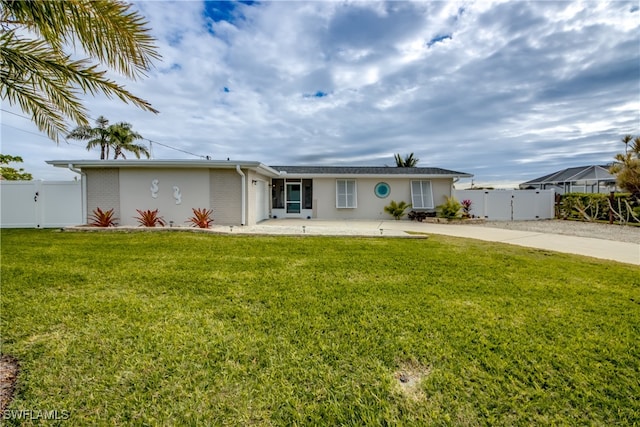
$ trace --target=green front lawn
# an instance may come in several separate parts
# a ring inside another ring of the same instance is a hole
[[[12,410],[69,411],[68,425],[489,425],[626,425],[640,422],[640,267],[506,245],[439,236],[422,239],[251,236],[192,233],[76,233],[47,230],[2,230],[2,297],[1,324],[2,352],[19,358],[22,368]],[[3,423],[30,425],[42,421],[8,419]]]

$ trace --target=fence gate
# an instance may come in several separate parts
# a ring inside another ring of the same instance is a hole
[[[476,217],[492,220],[500,220],[504,221],[515,220],[526,220],[551,219],[555,217],[554,207],[555,197],[554,189],[548,190],[454,190],[454,196],[459,201],[467,199],[472,201],[470,213]]]
[[[0,181],[0,228],[49,228],[83,224],[82,215],[82,194],[80,181]]]

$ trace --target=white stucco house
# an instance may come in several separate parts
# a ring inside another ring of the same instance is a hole
[[[188,160],[54,160],[46,162],[57,167],[67,168],[79,174],[82,182],[83,218],[87,219],[95,208],[113,209],[120,225],[137,225],[136,210],[157,209],[166,222],[172,221],[176,226],[185,225],[194,208],[211,208],[216,225],[252,225],[269,218],[298,218],[332,220],[343,219],[390,219],[383,209],[392,200],[411,203],[414,210],[432,211],[452,194],[453,184],[460,178],[473,177],[469,174],[437,168],[287,166],[268,166],[259,162],[248,161]]]

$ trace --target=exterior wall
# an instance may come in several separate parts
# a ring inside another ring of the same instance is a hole
[[[120,206],[120,196],[119,173],[119,169],[115,168],[106,168],[104,169],[88,169],[84,172],[86,173],[87,193],[87,215],[90,216],[94,209],[98,208],[104,210],[114,209],[114,218],[122,218]],[[86,224],[89,218],[84,218]]]
[[[235,169],[184,169],[142,168],[114,169],[87,169],[87,197],[89,215],[97,206],[104,210],[113,208],[118,225],[138,226],[136,210],[157,209],[167,223],[173,221],[174,226],[187,225],[186,220],[192,216],[192,208],[203,208],[212,209],[215,224],[224,225],[240,225],[242,221],[242,179]],[[270,194],[270,178],[245,168],[247,202],[245,207],[246,225],[253,225],[262,220],[268,218]],[[158,180],[157,198],[153,198],[151,189],[153,180]],[[176,205],[173,186],[179,187],[181,203]],[[262,199],[257,198],[259,189],[264,194]],[[263,204],[261,211],[258,207],[258,203]]]
[[[118,224],[136,226],[137,210],[156,209],[168,224],[171,220],[175,226],[187,225],[186,220],[192,216],[192,208],[212,208],[215,225],[242,225],[242,178],[235,169],[122,168],[86,169],[87,195],[87,210],[89,214],[97,207],[104,209],[114,209]],[[321,219],[391,219],[390,215],[384,212],[384,207],[393,200],[411,203],[411,181],[421,178],[402,177],[398,178],[388,176],[376,178],[346,177],[356,181],[357,193],[357,209],[336,209],[336,177],[324,178],[313,178],[312,209],[303,209],[300,218],[310,217]],[[270,213],[271,195],[271,178],[252,170],[242,169],[245,176],[245,225],[253,225],[273,215],[281,217],[275,208]],[[423,179],[431,182],[434,207],[441,204],[451,195],[452,178]],[[387,183],[391,190],[386,198],[378,198],[374,192],[375,185],[381,182]],[[180,203],[176,203],[174,187],[178,187]],[[157,192],[153,193],[154,180],[157,180]]]
[[[241,225],[241,211],[242,207],[241,198],[241,177],[234,169],[212,169],[207,171],[209,175],[210,199],[210,206],[213,212],[214,223],[220,225]]]
[[[336,209],[336,178],[313,178],[313,206],[314,218],[331,220],[332,219],[392,219],[390,215],[384,212],[384,207],[393,200],[397,202],[404,201],[411,204],[411,181],[417,179],[403,178],[356,178],[357,208],[351,209]],[[431,182],[433,195],[434,207],[443,203],[451,194],[452,179],[424,179]],[[374,193],[375,185],[380,182],[386,182],[390,187],[390,194],[385,198],[378,198]]]
[[[434,208],[446,202],[446,198],[451,197],[453,188],[453,179],[431,179],[433,195]]]
[[[120,170],[119,180],[121,212],[119,218],[119,225],[139,226],[135,218],[138,214],[136,210],[159,209],[159,215],[169,224],[172,220],[175,226],[186,226],[188,218],[193,215],[192,208],[210,208],[209,172],[205,169],[171,169],[134,168]],[[157,192],[152,191],[153,181],[157,180]]]
[[[247,178],[246,182],[247,188],[247,210],[246,215],[247,225],[254,225],[263,220],[268,219],[269,215],[269,203],[271,195],[270,188],[270,178],[255,172],[256,171],[243,171]]]

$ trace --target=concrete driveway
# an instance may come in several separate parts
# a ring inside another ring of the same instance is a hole
[[[467,225],[427,223],[408,221],[366,221],[358,220],[336,221],[293,219],[269,219],[255,226],[243,227],[235,227],[235,230],[230,232],[292,235],[347,235],[412,237],[408,232],[445,235],[511,244],[559,252],[581,255],[636,265],[640,265],[640,243],[631,243],[584,237],[526,231],[522,231]]]

